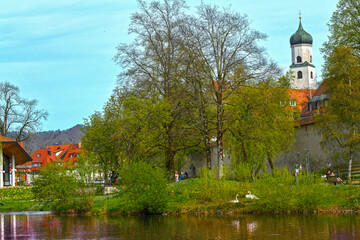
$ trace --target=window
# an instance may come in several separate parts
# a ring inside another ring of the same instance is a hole
[[[309,103],[308,106],[309,111],[312,111],[313,109],[312,103]]]
[[[302,73],[303,72],[299,71],[297,73],[297,78],[300,79],[302,78]]]
[[[290,106],[292,107],[296,107],[296,100],[290,100]]]
[[[73,158],[74,154],[70,154],[69,157],[72,158]]]
[[[310,56],[310,63],[312,63],[312,56]]]
[[[313,78],[313,72],[312,71],[310,72],[311,78],[312,80]]]
[[[36,167],[40,167],[41,165],[41,163],[35,163],[37,162],[31,164],[33,165],[31,166]]]
[[[40,157],[41,155],[39,152],[36,156],[36,157]]]
[[[297,63],[301,63],[302,61],[302,59],[299,55],[297,58]]]
[[[320,109],[320,101],[316,101],[316,109]]]

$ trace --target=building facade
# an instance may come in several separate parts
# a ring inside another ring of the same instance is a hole
[[[27,153],[22,142],[18,142],[15,140],[2,136],[0,136],[0,188],[8,186],[16,186],[16,173],[17,171],[16,166],[32,160],[30,156]]]

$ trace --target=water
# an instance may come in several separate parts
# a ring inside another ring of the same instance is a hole
[[[360,239],[360,216],[284,216],[262,215],[242,215],[238,217],[213,217],[163,216],[137,217],[103,216],[58,216],[41,212],[35,212],[21,213],[0,215],[0,239],[135,239],[161,239],[178,240],[195,239],[199,240],[212,239],[220,240],[225,239],[298,239],[304,240],[339,239]]]

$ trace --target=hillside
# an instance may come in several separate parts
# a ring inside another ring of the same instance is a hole
[[[40,148],[44,148],[48,145],[67,144],[71,144],[78,143],[81,135],[83,134],[82,131],[83,125],[78,124],[78,125],[66,130],[61,130],[49,131],[39,132],[32,135],[30,139],[24,142],[24,144],[27,150],[30,155]],[[11,138],[10,133],[9,136]]]

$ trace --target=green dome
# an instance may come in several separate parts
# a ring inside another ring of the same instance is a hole
[[[304,44],[302,43],[308,44],[312,44],[313,42],[312,36],[303,29],[301,22],[301,19],[299,25],[299,26],[296,32],[291,36],[290,40],[290,44],[292,45],[299,44]]]

